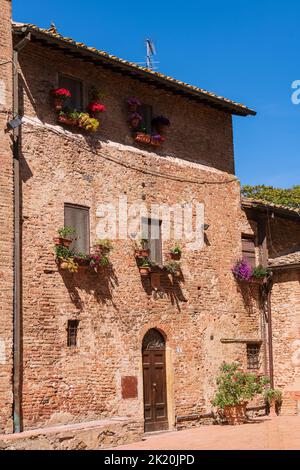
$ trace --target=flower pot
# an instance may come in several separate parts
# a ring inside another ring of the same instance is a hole
[[[246,411],[247,403],[243,403],[243,404],[232,406],[225,406],[223,412],[224,410],[224,415],[229,425],[239,425],[243,424],[246,420]]]
[[[162,143],[162,141],[157,139],[155,139],[152,137],[150,141],[151,145],[155,147],[160,147]]]
[[[151,285],[153,289],[157,290],[160,286],[160,273],[158,272],[151,272]]]
[[[56,111],[61,111],[63,109],[64,105],[64,101],[65,101],[64,99],[59,97],[55,97],[54,100],[54,106]]]
[[[67,116],[58,116],[58,122],[59,122],[66,125],[71,126],[77,126],[78,124],[78,120],[73,119]]]
[[[269,415],[267,415],[271,418],[273,418],[277,417],[276,406],[276,400],[270,400],[269,405]]]
[[[137,133],[135,137],[135,141],[140,143],[149,144],[151,143],[151,136],[148,135],[143,133]]]
[[[74,240],[65,238],[58,237],[53,239],[55,244],[56,245],[63,246],[67,248],[72,244],[73,241]]]
[[[136,250],[135,251],[135,257],[140,258],[145,258],[149,257],[150,253],[150,250],[148,249],[138,249]]]
[[[181,253],[175,252],[175,253],[173,252],[168,253],[170,254],[170,258],[173,260],[177,260],[177,261],[181,259]]]
[[[139,267],[140,275],[143,277],[149,276],[151,269],[150,267],[146,266],[141,266]]]

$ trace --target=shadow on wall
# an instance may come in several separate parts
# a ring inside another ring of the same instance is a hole
[[[163,298],[167,297],[172,305],[176,306],[177,310],[181,312],[181,307],[180,303],[187,302],[187,300],[182,290],[181,283],[185,282],[183,274],[181,270],[179,275],[175,277],[163,270],[160,270],[160,285],[157,289],[153,289],[150,276],[145,277],[141,277],[141,281],[143,288],[147,295],[152,296],[153,294],[156,299]]]
[[[92,271],[88,268],[80,268],[78,273],[73,273],[60,269],[59,271],[62,277],[64,283],[69,293],[70,298],[77,309],[81,311],[84,309],[85,303],[80,294],[80,291],[85,291],[88,295],[93,295],[96,302],[103,305],[110,302],[115,309],[117,309],[116,305],[113,301],[113,291],[115,287],[119,285],[115,271],[112,265],[100,268],[98,271]]]

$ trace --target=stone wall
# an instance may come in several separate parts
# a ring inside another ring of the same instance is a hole
[[[1,13],[0,22],[0,158],[1,162],[0,181],[0,319],[0,417],[0,430],[12,432],[12,340],[13,304],[13,162],[11,132],[7,131],[7,123],[12,117],[12,39],[10,17],[11,19],[11,0],[0,0],[0,9]]]

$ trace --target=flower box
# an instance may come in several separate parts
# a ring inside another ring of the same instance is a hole
[[[137,133],[135,137],[135,141],[140,143],[149,144],[151,143],[151,136],[143,133]]]
[[[144,277],[149,276],[149,275],[151,271],[151,267],[149,266],[139,266],[139,271],[141,276]]]
[[[78,126],[78,121],[77,119],[73,119],[65,115],[59,115],[58,118],[58,122],[59,122],[66,125],[71,126]]]

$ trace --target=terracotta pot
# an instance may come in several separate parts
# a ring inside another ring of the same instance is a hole
[[[54,238],[54,241],[55,245],[63,246],[69,248],[72,243],[73,240],[71,239],[62,238],[58,237],[59,238]]]
[[[54,100],[54,106],[56,111],[60,111],[62,110],[64,106],[64,102],[65,100],[61,98],[57,97],[55,97]]]
[[[161,141],[153,138],[151,138],[151,142],[150,140],[151,145],[156,147],[160,147],[162,143]]]
[[[180,260],[181,258],[181,253],[176,253],[170,252],[170,256],[172,260]]]
[[[73,126],[77,126],[79,121],[66,116],[58,116],[58,122],[59,122],[66,125]]]
[[[145,258],[149,257],[150,253],[150,250],[148,249],[138,249],[136,250],[135,251],[135,257],[140,258]]]
[[[276,408],[276,400],[271,400],[269,403],[269,415],[267,415],[271,418],[273,418],[277,417]]]
[[[149,274],[151,270],[151,268],[149,267],[145,267],[141,266],[139,267],[140,275],[143,277],[149,276]]]
[[[244,403],[239,405],[233,406],[228,406],[224,407],[224,412],[225,418],[226,418],[229,425],[239,425],[243,424],[246,420],[246,411],[247,403]]]
[[[135,137],[135,141],[140,143],[149,144],[151,143],[151,136],[148,135],[143,133],[137,133]]]
[[[158,289],[160,286],[160,273],[158,272],[151,272],[151,285],[153,289]]]

